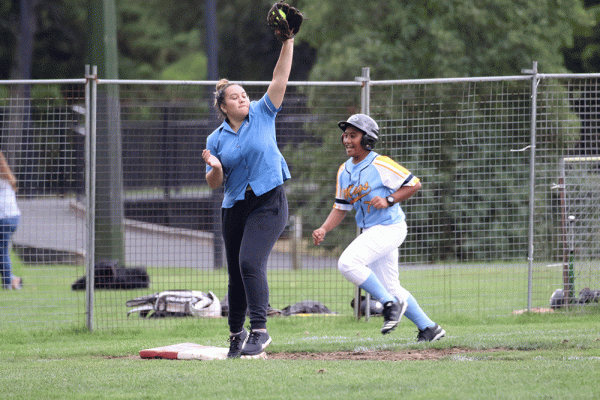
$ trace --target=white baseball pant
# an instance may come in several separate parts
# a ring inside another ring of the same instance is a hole
[[[345,278],[356,285],[360,285],[366,281],[372,271],[390,294],[406,302],[411,293],[401,286],[399,281],[398,248],[404,241],[407,235],[407,224],[404,222],[392,225],[378,225],[365,229],[344,251],[338,261],[338,269]]]

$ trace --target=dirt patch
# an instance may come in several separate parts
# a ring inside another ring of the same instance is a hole
[[[451,348],[435,349],[431,348],[429,349],[416,349],[397,351],[378,350],[368,351],[347,351],[325,352],[314,353],[302,352],[288,353],[284,352],[278,353],[267,353],[268,359],[299,360],[370,360],[395,361],[438,360],[449,356],[472,353],[483,353],[501,351],[506,349],[494,349],[476,350],[465,348]]]
[[[267,360],[321,360],[325,361],[340,360],[350,360],[357,361],[361,360],[372,361],[409,361],[432,360],[439,360],[451,356],[467,354],[482,354],[503,351],[510,351],[506,348],[499,348],[478,350],[467,348],[456,347],[454,348],[434,348],[418,349],[396,350],[345,351],[321,352],[285,352],[271,353],[267,352]],[[107,356],[103,358],[114,358],[143,359],[138,355],[129,355],[131,356],[119,357]]]

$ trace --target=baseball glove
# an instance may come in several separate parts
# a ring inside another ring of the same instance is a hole
[[[302,13],[299,10],[280,0],[279,2],[274,4],[268,12],[267,19],[268,24],[273,31],[276,37],[282,42],[292,38],[297,34],[303,21],[304,17]]]

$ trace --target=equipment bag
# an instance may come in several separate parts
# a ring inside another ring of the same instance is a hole
[[[122,289],[126,290],[133,289],[148,288],[150,281],[149,275],[144,267],[125,267],[115,260],[101,260],[94,265],[94,289]],[[83,276],[74,282],[71,286],[73,291],[86,289],[86,276]]]
[[[195,317],[213,317],[217,318],[221,317],[221,304],[217,297],[211,292],[205,293],[200,291],[186,290],[172,290],[158,293],[133,299],[126,302],[127,307],[136,307],[128,311],[128,316],[133,313],[139,312],[140,317],[145,318],[184,317],[190,316]]]
[[[305,300],[288,306],[282,309],[282,315],[287,316],[299,314],[335,314],[326,306],[322,303],[317,301],[309,300]]]
[[[378,316],[382,315],[383,307],[382,303],[372,298],[370,300],[370,306],[369,308],[371,316]],[[366,306],[367,308],[366,296],[361,296],[359,304],[360,308],[359,315],[362,316],[366,316]],[[352,299],[350,303],[351,308],[355,308],[355,299]]]

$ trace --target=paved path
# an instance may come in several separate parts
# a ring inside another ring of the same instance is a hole
[[[186,267],[188,268],[213,269],[213,256],[212,235],[203,232],[166,228],[158,225],[142,223],[126,219],[124,236],[125,246],[125,265],[132,266]],[[22,212],[22,220],[13,240],[14,246],[28,249],[34,252],[47,251],[79,255],[80,261],[85,253],[86,226],[83,212],[75,206],[74,200],[54,197],[33,199],[19,199],[19,206]],[[268,268],[288,269],[293,267],[293,257],[288,251],[273,251],[268,262]],[[336,260],[329,258],[319,258],[303,256],[300,261],[303,268],[336,268]],[[285,247],[277,245],[276,249]]]

